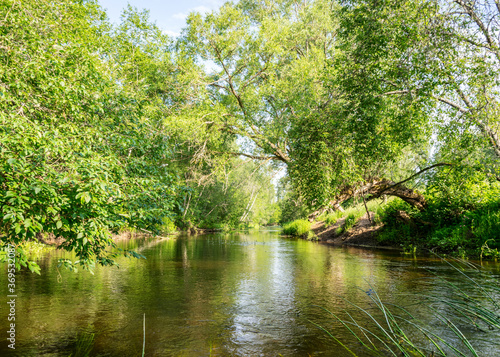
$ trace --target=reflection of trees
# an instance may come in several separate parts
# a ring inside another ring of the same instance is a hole
[[[406,292],[426,294],[439,293],[439,286],[423,280],[429,274],[413,268],[413,261],[396,256],[388,259],[386,255],[367,250],[333,248],[305,241],[280,240],[262,233],[253,235],[227,236],[222,235],[159,240],[129,240],[118,243],[124,249],[134,249],[147,256],[147,260],[120,258],[120,269],[96,269],[94,277],[86,272],[75,274],[61,269],[60,283],[55,265],[59,255],[55,254],[41,262],[46,275],[36,276],[20,272],[18,278],[19,340],[34,351],[42,345],[64,346],[75,337],[78,329],[89,328],[96,332],[95,349],[113,355],[140,355],[142,344],[142,314],[146,312],[147,352],[160,351],[166,355],[206,355],[210,343],[220,355],[244,355],[271,354],[278,351],[284,355],[306,355],[312,351],[331,351],[331,342],[306,319],[334,328],[331,318],[310,305],[315,303],[335,312],[348,306],[337,294],[370,309],[366,294],[357,287],[367,287],[369,281],[387,302],[399,304],[412,302]],[[437,263],[424,259],[417,264],[431,266]],[[5,283],[5,275],[0,275],[0,284]],[[0,322],[0,328],[6,327],[5,322]]]

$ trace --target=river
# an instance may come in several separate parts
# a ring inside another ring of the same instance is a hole
[[[119,258],[120,267],[97,267],[94,276],[87,272],[74,273],[57,267],[57,260],[64,256],[64,252],[51,252],[38,261],[43,271],[40,276],[23,271],[16,275],[16,350],[7,348],[8,306],[1,303],[0,327],[5,337],[1,337],[0,356],[75,356],[82,336],[93,336],[90,356],[141,356],[143,345],[143,320],[145,315],[145,356],[346,356],[350,354],[316,325],[322,326],[359,355],[369,355],[335,319],[322,308],[340,314],[344,308],[353,312],[352,302],[367,309],[373,308],[374,291],[384,300],[402,306],[410,306],[419,301],[419,296],[430,292],[439,293],[441,289],[433,276],[435,272],[447,277],[461,274],[437,258],[405,256],[401,253],[357,248],[336,248],[302,240],[280,238],[277,231],[270,231],[178,237],[171,239],[142,238],[119,241],[119,246],[124,249],[135,249],[148,259]],[[481,356],[498,356],[500,341],[498,330],[484,332],[471,331],[468,337],[476,344]],[[483,267],[495,279],[499,276],[500,266],[491,262]],[[440,335],[460,344],[442,325]],[[7,287],[6,266],[0,284]]]

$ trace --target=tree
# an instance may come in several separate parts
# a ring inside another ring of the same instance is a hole
[[[349,68],[353,65],[363,70],[359,72],[346,70],[343,84],[358,96],[369,91],[370,98],[394,97],[401,108],[420,111],[428,118],[432,131],[437,135],[438,143],[434,146],[441,147],[439,159],[470,165],[472,161],[478,168],[493,173],[497,170],[499,154],[498,125],[498,71],[499,61],[498,24],[499,2],[455,0],[439,2],[427,0],[381,1],[343,1],[341,44]],[[478,160],[470,160],[476,150],[481,150],[484,159],[478,166]],[[414,126],[420,120],[413,114],[410,119],[401,123]],[[488,165],[484,160],[489,157]]]
[[[168,167],[170,149],[167,135],[157,130],[160,120],[154,107],[156,92],[130,81],[130,68],[118,62],[115,53],[125,53],[124,42],[118,35],[114,38],[105,15],[94,1],[45,1],[27,2],[3,1],[0,5],[2,19],[0,57],[1,100],[0,105],[0,161],[2,168],[0,175],[0,234],[3,244],[10,244],[17,249],[17,265],[37,270],[36,264],[27,261],[22,245],[27,241],[39,239],[43,233],[64,238],[61,248],[77,253],[78,259],[75,264],[91,270],[96,262],[103,265],[115,264],[113,258],[111,233],[129,225],[153,230],[165,216],[172,215],[177,202],[178,185]],[[136,52],[140,52],[142,43],[135,43]],[[161,60],[151,55],[151,62]],[[67,260],[64,265],[73,266]]]

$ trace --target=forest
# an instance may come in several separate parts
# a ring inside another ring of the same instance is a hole
[[[382,228],[377,236],[379,243],[465,256],[498,258],[500,245],[500,4],[499,0],[245,0],[229,2],[209,14],[191,13],[179,38],[170,38],[150,19],[148,11],[128,6],[123,11],[120,24],[113,25],[96,0],[48,0],[26,1],[0,0],[0,244],[16,247],[17,264],[39,273],[39,266],[26,255],[26,244],[51,237],[63,239],[60,248],[76,253],[77,261],[66,260],[63,265],[91,270],[97,265],[116,265],[113,235],[130,230],[155,234],[204,229],[226,230],[328,219],[357,205],[367,210],[377,204],[375,220]],[[141,256],[127,249],[118,254]]]

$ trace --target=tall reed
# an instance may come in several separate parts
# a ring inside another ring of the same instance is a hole
[[[403,306],[392,304],[381,297],[373,286],[368,283],[368,290],[360,289],[372,307],[366,308],[339,296],[348,307],[337,313],[318,306],[340,323],[363,348],[365,352],[375,356],[469,356],[480,357],[475,345],[466,335],[471,334],[471,329],[477,333],[487,333],[500,328],[500,282],[472,264],[462,260],[444,260],[456,274],[455,278],[443,276],[429,270],[430,278],[435,287],[431,292],[422,294],[404,294],[407,301],[414,301],[414,303]],[[353,348],[349,348],[346,341],[342,341],[326,328],[311,321],[348,351],[352,355],[356,356]],[[429,322],[429,318],[433,318],[433,322]],[[498,332],[496,338],[500,339]]]

